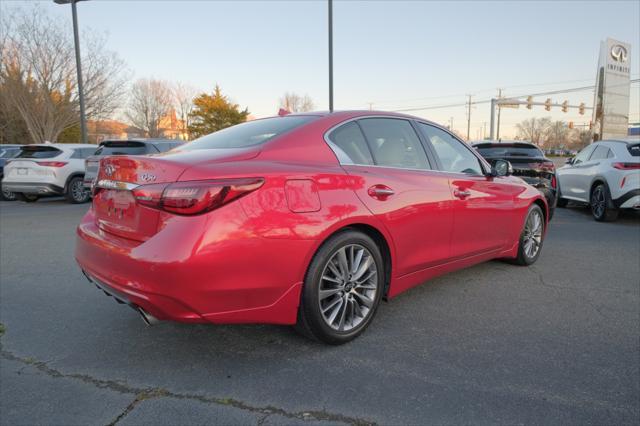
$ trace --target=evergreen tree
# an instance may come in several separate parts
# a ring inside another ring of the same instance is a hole
[[[239,105],[230,102],[228,98],[222,94],[220,87],[217,84],[214,91],[211,95],[204,93],[196,97],[193,101],[194,105],[193,109],[189,115],[190,119],[189,127],[190,137],[195,138],[241,123],[246,121],[249,112],[246,108],[241,111]]]

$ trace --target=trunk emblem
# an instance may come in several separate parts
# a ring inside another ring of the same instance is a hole
[[[152,174],[148,173],[144,173],[140,175],[140,179],[145,182],[152,182],[156,180],[156,176]]]
[[[115,172],[115,167],[112,165],[106,165],[104,169],[104,173],[108,176],[112,176]]]

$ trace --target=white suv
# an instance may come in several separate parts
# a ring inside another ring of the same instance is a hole
[[[81,144],[48,144],[28,145],[22,146],[20,154],[5,165],[2,183],[2,189],[16,193],[18,199],[29,202],[35,201],[42,196],[64,195],[70,203],[82,203],[88,201],[90,194],[83,186],[84,166],[84,160],[96,151],[97,145]]]
[[[560,193],[557,206],[563,207],[571,200],[590,204],[592,214],[597,221],[612,221],[617,219],[619,209],[629,208],[640,209],[640,139],[633,139],[607,140],[594,143],[586,147],[574,157],[568,160],[565,166],[557,170],[557,175]]]

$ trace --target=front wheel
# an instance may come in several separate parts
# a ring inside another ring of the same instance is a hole
[[[619,210],[614,207],[609,193],[608,187],[604,184],[599,184],[592,190],[590,206],[592,214],[595,220],[603,222],[608,221],[615,221],[618,216]]]
[[[81,177],[73,177],[69,182],[67,186],[67,190],[65,196],[68,202],[75,204],[84,203],[88,201],[90,197],[89,191],[84,187],[83,178]]]
[[[514,263],[524,266],[528,266],[536,262],[541,252],[545,228],[544,216],[542,210],[537,204],[533,204],[528,211],[524,226],[520,237],[517,257]]]
[[[307,272],[302,293],[296,329],[307,337],[334,345],[346,343],[354,339],[362,333],[373,319],[380,301],[384,287],[384,265],[379,247],[370,237],[358,231],[348,230],[336,234],[324,243],[314,257]]]

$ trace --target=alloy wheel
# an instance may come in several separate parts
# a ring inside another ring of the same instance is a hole
[[[538,253],[542,242],[543,224],[543,219],[539,210],[532,210],[527,219],[525,225],[523,243],[524,254],[530,259],[534,258]]]
[[[606,199],[604,190],[604,186],[597,186],[593,192],[591,199],[591,206],[593,215],[598,218],[602,217],[605,211],[606,207]]]
[[[85,201],[88,195],[87,191],[84,187],[82,180],[77,179],[73,183],[72,181],[71,191],[73,199],[78,202],[82,202]]]
[[[335,330],[345,332],[353,329],[363,322],[369,315],[374,305],[378,289],[377,282],[377,267],[373,256],[364,246],[357,244],[351,244],[342,247],[333,255],[324,267],[319,287],[319,300],[320,310],[325,323]]]
[[[12,201],[16,199],[16,197],[15,193],[12,192],[4,189],[2,189],[2,195],[5,200]]]

